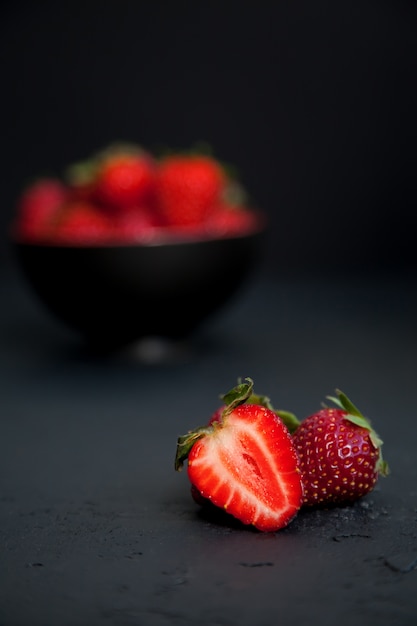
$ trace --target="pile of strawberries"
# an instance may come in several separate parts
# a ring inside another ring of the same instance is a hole
[[[221,397],[223,402],[210,418],[206,425],[190,431],[178,438],[174,468],[180,471],[187,459],[192,498],[200,505],[212,511],[222,511],[243,523],[265,532],[273,532],[285,527],[292,521],[302,507],[341,505],[353,502],[374,490],[379,475],[386,476],[389,470],[381,451],[382,442],[367,419],[342,391],[336,390],[336,397],[327,397],[335,406],[325,406],[300,422],[293,413],[274,409],[268,398],[254,393],[252,380],[247,378]]]
[[[247,206],[245,193],[233,176],[219,161],[209,154],[195,151],[186,153],[174,152],[159,158],[136,144],[112,144],[85,161],[68,167],[62,178],[40,178],[24,188],[18,200],[16,215],[13,225],[13,233],[18,239],[26,242],[81,245],[116,244],[150,242],[162,238],[179,237],[215,238],[244,234],[252,230],[259,219],[258,214]]]

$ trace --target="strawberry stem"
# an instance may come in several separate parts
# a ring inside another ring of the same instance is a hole
[[[300,422],[294,414],[288,411],[274,408],[270,400],[270,398],[264,395],[257,394],[253,392],[253,380],[249,378],[244,378],[248,383],[240,383],[241,379],[238,379],[238,385],[220,398],[226,403],[226,407],[223,412],[223,416],[229,413],[237,406],[244,403],[260,405],[272,410],[284,423],[290,432],[292,434],[300,424]]]
[[[223,417],[230,413],[238,406],[247,402],[250,398],[252,394],[253,388],[253,380],[247,377],[243,383],[238,380],[238,384],[228,392],[220,396],[226,406],[222,414]]]
[[[389,472],[389,467],[382,455],[382,449],[383,441],[372,427],[370,421],[362,413],[341,390],[337,389],[335,390],[338,397],[329,396],[325,396],[340,408],[346,412],[345,418],[356,425],[369,431],[369,437],[373,445],[379,451],[379,457],[377,465],[377,469],[380,475],[387,476]]]

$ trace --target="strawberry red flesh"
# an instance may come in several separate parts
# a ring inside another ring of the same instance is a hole
[[[220,420],[211,421],[209,425],[191,432],[180,438],[177,452],[176,469],[180,469],[184,459],[188,457],[188,476],[192,485],[202,497],[247,525],[252,525],[261,531],[270,532],[285,527],[296,515],[301,505],[302,487],[297,455],[288,429],[274,411],[267,407],[256,404],[245,403],[249,396],[240,404],[231,403],[224,409]]]
[[[301,491],[299,475],[296,470],[296,458],[286,430],[270,410],[256,405],[244,405],[236,408],[228,417],[222,427],[214,429],[211,436],[199,439],[193,447],[188,458],[188,473],[191,483],[195,485],[203,496],[246,524],[252,524],[261,530],[275,530],[288,523],[298,510]]]

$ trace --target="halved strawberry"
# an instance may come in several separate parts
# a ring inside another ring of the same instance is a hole
[[[252,525],[261,531],[270,532],[283,528],[295,517],[301,505],[302,487],[297,455],[288,429],[275,411],[261,404],[250,402],[254,382],[248,377],[244,383],[240,383],[224,396],[224,407],[207,425],[189,432],[178,438],[175,469],[180,470],[188,458],[188,476],[193,487],[202,497],[247,525]]]

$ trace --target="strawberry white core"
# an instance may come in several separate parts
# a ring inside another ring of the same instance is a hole
[[[252,416],[254,411],[252,406],[249,419],[242,419],[242,412],[237,409],[227,417],[226,423],[214,429],[210,435],[196,442],[190,455],[188,471],[192,483],[196,485],[202,495],[246,524],[252,524],[263,531],[284,526],[298,511],[301,494],[301,482],[297,467],[296,455],[286,430],[274,414],[264,407],[260,407],[254,420]],[[294,488],[297,494],[294,499]]]

